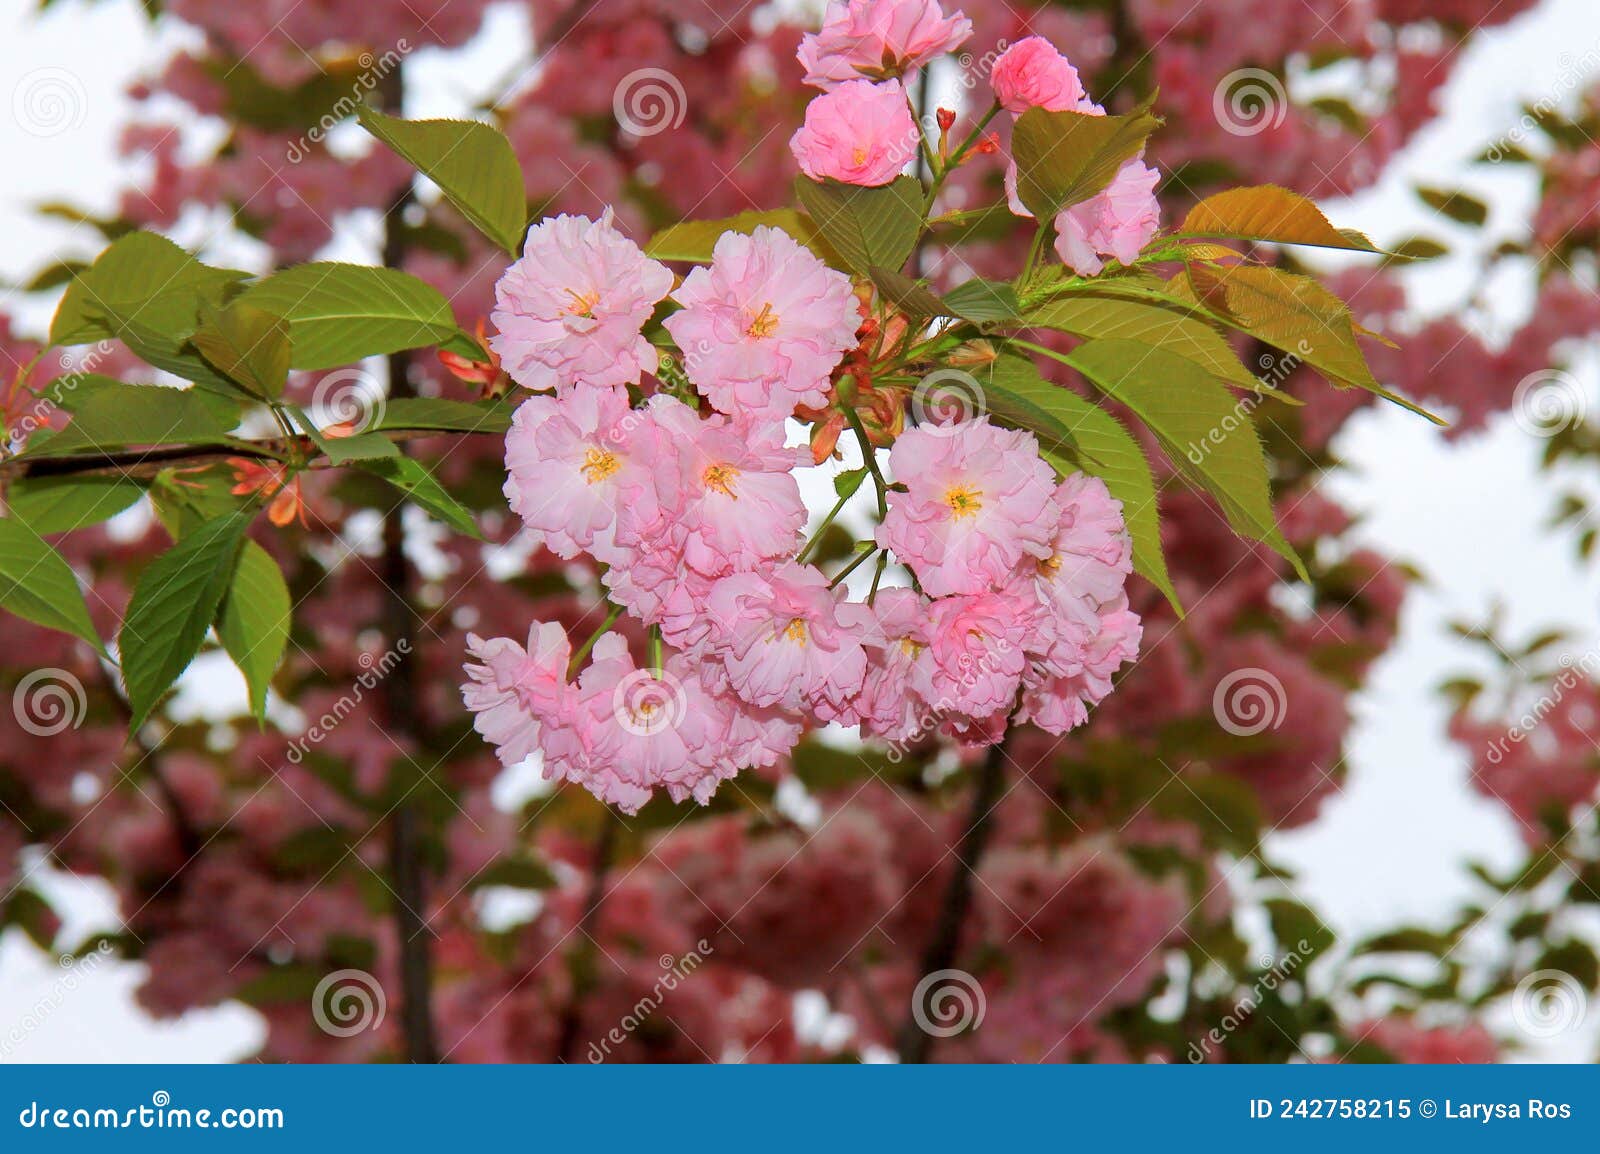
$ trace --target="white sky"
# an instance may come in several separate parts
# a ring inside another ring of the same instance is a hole
[[[1275,837],[1273,851],[1302,874],[1298,889],[1341,934],[1361,934],[1406,920],[1439,921],[1475,893],[1462,863],[1472,856],[1504,869],[1521,854],[1510,820],[1466,788],[1466,758],[1443,739],[1446,708],[1433,687],[1453,673],[1481,670],[1478,657],[1444,630],[1447,619],[1483,619],[1494,600],[1504,601],[1513,639],[1557,625],[1575,631],[1584,649],[1595,644],[1596,576],[1577,565],[1571,539],[1545,529],[1558,486],[1536,469],[1539,445],[1503,418],[1484,434],[1449,447],[1419,420],[1387,406],[1353,420],[1339,444],[1350,466],[1330,488],[1364,518],[1360,539],[1423,570],[1429,580],[1410,594],[1400,639],[1357,702],[1346,787],[1309,829]],[[25,132],[17,115],[0,115],[0,154],[7,162],[0,202],[0,278],[19,281],[50,260],[94,254],[94,235],[31,215],[29,205],[64,197],[94,211],[112,211],[122,176],[113,159],[116,136],[130,109],[121,90],[160,49],[135,0],[91,4],[65,0],[39,18],[33,0],[0,0],[0,98],[10,98],[42,68],[72,104],[63,132],[43,137]],[[1381,186],[1352,201],[1326,206],[1338,225],[1360,227],[1381,244],[1421,232],[1488,248],[1524,221],[1535,192],[1531,176],[1509,166],[1490,171],[1467,163],[1488,141],[1513,127],[1523,100],[1574,98],[1573,72],[1600,53],[1600,7],[1591,0],[1547,0],[1538,10],[1477,40],[1446,89],[1447,114],[1407,150]],[[153,1024],[131,1004],[140,967],[115,961],[93,966],[64,989],[63,970],[14,931],[0,939],[0,1061],[227,1061],[250,1053],[261,1036],[253,1013],[239,1006],[189,1016],[176,1024]],[[466,59],[450,65],[421,53],[416,61],[424,87],[412,113],[445,114],[481,89],[483,77],[503,77],[520,49],[512,20],[478,42]],[[1478,191],[1495,208],[1484,237],[1439,221],[1408,192],[1415,181]],[[115,924],[104,887],[63,878],[55,884],[69,914],[66,941]],[[1447,312],[1465,281],[1463,259],[1447,258],[1408,273],[1426,311]],[[1591,1051],[1600,1013],[1591,1011],[1586,1038],[1567,1034],[1541,1053],[1582,1060]],[[1511,276],[1504,285],[1502,323],[1514,324],[1530,305],[1526,282]],[[1584,386],[1593,401],[1595,365],[1585,365]]]

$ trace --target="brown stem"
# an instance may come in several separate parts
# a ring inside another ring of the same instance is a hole
[[[422,814],[412,795],[420,765],[406,762],[406,779],[394,782],[399,799],[389,818],[389,845],[395,900],[401,986],[401,1015],[406,1059],[417,1064],[439,1061],[431,1007],[432,968],[426,920],[427,882],[422,855]],[[417,616],[414,606],[415,573],[404,551],[404,501],[386,513],[383,528],[382,580],[386,590],[383,617],[387,642],[408,655],[382,683],[385,722],[399,743],[425,756],[426,734],[414,672],[419,662]],[[385,213],[384,266],[401,268],[407,253],[402,219],[415,201],[413,184],[410,180]],[[389,396],[394,399],[415,396],[409,375],[410,353],[404,350],[388,356]],[[393,116],[403,114],[404,63],[385,76],[381,88],[384,109]]]
[[[919,976],[950,968],[956,956],[962,929],[971,906],[975,870],[988,842],[992,826],[991,815],[1001,796],[1006,740],[989,747],[979,772],[966,823],[956,853],[955,869],[948,884],[935,928],[920,962]],[[897,1047],[903,1063],[923,1063],[927,1061],[934,1038],[918,1025],[916,1013],[912,1013],[902,1025]]]
[[[559,1061],[568,1062],[573,1060],[582,1018],[581,1011],[582,1000],[593,984],[591,972],[595,957],[595,936],[609,872],[614,858],[620,822],[608,808],[594,848],[590,886],[579,924],[580,935],[576,958],[578,971],[574,976],[572,995],[562,1015],[556,1053]]]

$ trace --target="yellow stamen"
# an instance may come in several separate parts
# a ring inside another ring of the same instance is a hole
[[[737,495],[732,487],[739,474],[738,470],[724,462],[707,466],[703,474],[703,481],[707,488],[721,493],[737,501]]]
[[[959,520],[976,515],[982,507],[981,498],[982,492],[969,486],[959,486],[949,489],[944,496],[944,501],[952,511],[954,519]]]
[[[1039,561],[1039,570],[1047,577],[1054,577],[1060,570],[1064,561],[1060,554],[1055,554],[1048,558]]]
[[[781,636],[788,640],[796,642],[803,646],[808,642],[808,631],[806,623],[802,620],[797,618],[792,620],[782,632]]]
[[[900,645],[904,654],[908,657],[913,658],[917,657],[926,647],[910,637],[905,637],[900,639]]]
[[[779,323],[779,317],[773,312],[771,302],[763,304],[761,309],[751,321],[746,330],[747,335],[757,338],[767,338],[775,332]]]
[[[868,158],[868,151],[864,148],[858,147],[852,153],[853,162],[856,166],[860,166],[864,164]]]
[[[585,294],[581,294],[570,288],[565,291],[573,300],[565,311],[570,315],[592,318],[594,309],[599,300],[599,292],[592,292]]]
[[[584,464],[579,468],[590,484],[597,484],[613,475],[620,469],[621,462],[616,454],[594,447],[586,449]]]

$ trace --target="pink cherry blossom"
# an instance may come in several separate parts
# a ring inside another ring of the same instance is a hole
[[[806,70],[805,83],[827,90],[857,78],[882,79],[907,73],[960,46],[972,34],[972,24],[960,11],[946,17],[936,0],[850,0],[830,5],[820,31],[805,36],[796,55]]]
[[[712,651],[721,658],[734,693],[756,706],[774,706],[793,711],[810,710],[823,720],[840,720],[850,714],[853,700],[861,691],[867,662],[860,640],[869,623],[864,607],[842,602],[842,591],[829,590],[826,577],[816,568],[789,562],[770,573],[742,573],[724,578],[713,587],[707,605],[718,626],[718,636]]]
[[[659,432],[645,414],[632,412],[625,388],[576,384],[562,388],[555,397],[532,396],[516,409],[506,443],[506,497],[538,542],[569,560],[585,550],[605,560],[616,560],[614,546],[620,511],[624,540],[636,539],[641,527],[653,525],[660,517],[657,476],[662,455]]]
[[[1103,257],[1112,256],[1125,265],[1131,265],[1160,228],[1160,207],[1154,190],[1160,179],[1157,171],[1135,158],[1126,161],[1110,185],[1094,197],[1064,210],[1056,217],[1056,252],[1066,265],[1082,276],[1096,276],[1104,266]]]
[[[863,639],[870,664],[858,708],[864,732],[896,743],[924,730],[929,707],[912,689],[913,674],[922,685],[932,684],[928,599],[910,589],[886,589],[879,592],[871,608],[875,620]]]
[[[927,662],[914,666],[910,684],[939,716],[958,714],[979,721],[1000,713],[1001,727],[1014,701],[1027,665],[1026,651],[1037,614],[1037,601],[1014,591],[945,597],[935,600],[929,609]]]
[[[900,435],[890,453],[890,467],[895,480],[904,484],[908,491],[890,493],[888,515],[877,530],[877,541],[913,569],[929,595],[980,593],[1007,581],[1025,556],[1047,559],[1060,513],[1055,502],[1055,471],[1039,456],[1037,440],[1029,433],[999,428],[982,417],[950,426],[919,426]]]
[[[898,79],[876,84],[866,80],[851,80],[808,103],[804,124],[791,138],[791,149],[803,172],[814,180],[834,179],[849,185],[880,186],[892,182],[918,153],[920,132],[907,103],[905,91]]]
[[[523,255],[498,282],[492,320],[498,331],[489,341],[513,379],[529,388],[542,390],[579,380],[599,385],[631,384],[658,365],[657,352],[640,333],[656,306],[670,291],[674,276],[665,266],[646,257],[638,246],[614,227],[609,208],[598,223],[586,217],[563,215],[537,223],[529,230]]]
[[[504,765],[518,764],[535,751],[542,727],[565,725],[575,699],[565,676],[572,651],[564,629],[557,623],[534,623],[530,629],[526,649],[509,638],[484,639],[468,634],[468,653],[480,663],[465,666],[470,680],[461,688],[465,705],[474,715],[474,727],[497,750]]]
[[[762,226],[749,235],[725,232],[716,243],[711,266],[694,269],[673,296],[685,307],[663,322],[684,354],[685,371],[702,394],[722,413],[782,421],[800,404],[816,407],[825,405],[830,376],[843,354],[855,345],[860,316],[849,277],[825,266],[818,257],[779,229]]]
[[[1125,601],[1120,600],[1098,614],[1098,630],[1078,647],[1075,667],[1070,673],[1060,674],[1043,665],[1032,666],[1025,683],[1022,705],[1015,716],[1018,722],[1030,722],[1052,733],[1062,734],[1082,723],[1087,717],[1088,709],[1103,700],[1112,691],[1112,676],[1124,664],[1137,659],[1142,630],[1139,617],[1127,608]]]
[[[1030,36],[1009,46],[995,61],[990,78],[996,99],[1006,111],[1019,115],[1030,108],[1039,107],[1051,111],[1081,111],[1087,97],[1076,68],[1048,40],[1038,36]]]

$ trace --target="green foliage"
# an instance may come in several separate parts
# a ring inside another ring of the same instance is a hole
[[[390,457],[354,461],[356,466],[387,481],[452,529],[474,538],[481,538],[481,534],[470,511],[447,492],[424,466],[412,458],[397,455]]]
[[[292,609],[289,592],[279,566],[261,546],[246,538],[239,552],[228,588],[214,622],[218,639],[246,679],[253,714],[264,721],[267,690],[288,642]]]
[[[446,298],[426,282],[395,269],[330,262],[315,262],[286,269],[252,285],[238,297],[240,303],[281,316],[288,322],[293,349],[292,367],[309,371],[350,364],[371,356],[437,344],[453,337],[458,329]]]
[[[176,444],[226,444],[240,416],[236,405],[194,388],[185,389],[148,385],[120,385],[114,388],[97,389],[84,398],[67,427],[29,446],[28,457],[53,456],[134,446]]]
[[[492,126],[476,121],[439,120],[411,121],[387,116],[363,104],[358,113],[362,125],[437,185],[445,198],[491,241],[514,257],[520,249],[528,215],[521,168],[506,136]]]
[[[802,177],[795,182],[796,193],[820,236],[839,257],[849,271],[869,277],[877,270],[899,271],[911,255],[924,221],[924,193],[918,180],[903,175],[887,185],[875,188],[854,187],[831,180],[819,182]]]
[[[145,493],[145,485],[132,477],[92,474],[83,476],[43,477],[23,477],[12,482],[6,496],[11,516],[40,534],[65,533],[104,521],[130,507]]]
[[[201,325],[191,338],[191,342],[206,360],[257,396],[268,400],[280,397],[286,382],[292,357],[288,323],[282,317],[242,302],[237,302],[220,311],[208,303],[201,304]]]
[[[241,510],[206,522],[182,537],[174,547],[151,562],[136,582],[118,641],[124,683],[132,713],[132,727],[137,729],[198,652],[217,611],[234,579],[235,561],[251,517]]]
[[[85,600],[72,571],[63,558],[28,525],[12,517],[0,519],[0,607],[33,623],[81,638],[100,652],[103,647],[89,616]]]
[[[793,208],[746,212],[730,218],[707,221],[686,221],[671,225],[656,233],[645,247],[646,254],[657,260],[705,263],[712,259],[716,242],[726,233],[750,234],[760,225],[778,228],[825,259],[829,255],[809,217]]]

